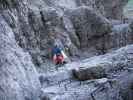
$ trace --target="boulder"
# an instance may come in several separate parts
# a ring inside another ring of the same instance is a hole
[[[75,70],[73,70],[74,76],[78,79],[83,81],[84,80],[94,79],[98,79],[101,78],[106,77],[106,74],[105,69],[99,66],[95,66],[97,67],[94,66],[93,67],[87,68],[88,69],[80,67],[78,70],[73,69]]]
[[[73,70],[73,73],[76,78],[80,80],[96,79],[99,78],[107,77],[109,73],[111,73],[122,70],[129,67],[129,68],[132,67],[133,53],[133,45],[129,45],[131,46],[127,46],[120,49],[114,52],[107,54],[101,56],[93,57],[85,61],[86,63],[84,64],[83,62],[83,65],[79,66],[79,68]]]

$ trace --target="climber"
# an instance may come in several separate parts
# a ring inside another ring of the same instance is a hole
[[[63,50],[56,45],[51,49],[51,50],[53,62],[57,65],[60,64],[64,64],[65,63],[63,53],[62,55]]]

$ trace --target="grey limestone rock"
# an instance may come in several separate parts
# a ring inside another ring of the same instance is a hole
[[[79,68],[73,70],[74,75],[80,80],[96,79],[98,78],[107,77],[107,74],[111,72],[111,73],[115,72],[113,71],[122,70],[129,67],[129,68],[132,67],[132,44],[131,46],[127,46],[124,48],[122,48],[114,52],[100,56],[96,57],[93,57],[85,61],[89,63],[87,63],[80,66],[79,67]]]
[[[78,59],[79,55],[84,56],[90,57],[95,55],[104,54],[110,50],[119,48],[133,43],[133,31],[132,24],[129,25],[128,23],[124,24],[120,21],[114,23],[109,20],[119,20],[123,18],[122,11],[123,13],[123,8],[126,4],[128,0],[0,0],[0,100],[40,100],[40,95],[42,100],[89,100],[132,100],[132,89],[130,88],[132,85],[132,52],[132,45],[126,47],[111,53],[81,61],[81,64],[77,63],[71,63],[64,66],[59,72],[58,70],[48,74],[45,73],[40,76],[36,70],[36,68],[42,71],[40,67],[44,67],[44,72],[47,72],[46,67],[55,67],[49,60],[49,54],[48,49],[52,47],[54,44],[58,44],[61,48],[65,50],[68,55],[74,57]],[[103,85],[106,82],[95,84],[95,81],[100,81],[96,79],[104,77],[112,77],[117,80],[116,83],[118,84],[113,83],[113,89],[108,83]],[[83,82],[75,79],[72,74],[73,69],[78,79],[83,80],[87,80]],[[100,86],[100,90],[96,91],[100,84],[102,84],[102,89]],[[82,65],[83,69],[79,69],[80,65]],[[41,88],[40,83],[41,81],[42,89]]]
[[[88,43],[88,40],[94,37],[95,36],[101,36],[103,35],[111,32],[111,27],[112,27],[110,23],[106,18],[99,14],[94,10],[88,7],[80,7],[71,11],[70,12],[70,18],[73,23],[74,27],[76,31],[76,33],[78,37],[81,44],[81,47],[87,47]]]
[[[10,28],[1,15],[0,16],[0,89],[0,100],[39,100],[40,90],[40,84],[38,79],[38,75],[34,65],[32,63],[30,55],[22,50],[18,45],[15,40],[15,38],[11,28]]]

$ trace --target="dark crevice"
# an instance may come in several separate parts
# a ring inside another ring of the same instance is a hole
[[[81,37],[78,32],[75,32],[76,35],[80,43],[80,49],[81,47]]]

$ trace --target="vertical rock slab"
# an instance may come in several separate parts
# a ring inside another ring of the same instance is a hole
[[[11,29],[5,21],[1,15],[0,16],[0,100],[39,100],[39,96],[40,84],[38,80],[37,73],[35,68],[31,61],[31,59],[28,53],[24,52],[17,44],[15,40],[14,34]]]

